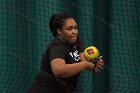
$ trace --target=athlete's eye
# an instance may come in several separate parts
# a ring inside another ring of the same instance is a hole
[[[77,26],[70,26],[66,28],[66,30],[70,31],[74,30],[72,29],[78,30]]]
[[[66,28],[66,30],[70,31],[74,28],[71,27],[67,27],[69,28]]]

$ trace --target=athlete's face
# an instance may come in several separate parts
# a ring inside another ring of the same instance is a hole
[[[78,33],[77,24],[73,18],[70,18],[66,20],[64,25],[62,27],[61,34],[60,34],[63,40],[71,44],[76,44],[77,40]]]

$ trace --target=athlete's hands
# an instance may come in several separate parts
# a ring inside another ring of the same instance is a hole
[[[87,70],[93,71],[95,68],[95,64],[94,64],[91,62],[86,61],[87,66]]]
[[[94,71],[97,72],[101,72],[99,71],[103,70],[104,64],[104,62],[101,55],[100,58],[98,62],[96,63]]]

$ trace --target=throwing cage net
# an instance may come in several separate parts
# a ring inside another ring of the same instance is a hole
[[[105,64],[104,70],[99,73],[95,73],[88,71],[83,71],[80,75],[77,86],[77,93],[140,93],[140,63],[139,65],[140,59],[140,5],[139,7],[140,1],[138,0],[107,0],[106,2],[101,0],[52,0],[0,0],[0,93],[26,93],[26,91],[35,77],[40,67],[41,58],[44,51],[48,43],[52,38],[52,36],[49,30],[49,25],[48,25],[50,17],[53,13],[63,12],[67,12],[73,16],[76,20],[78,25],[79,34],[83,42],[85,48],[90,45],[94,45],[98,48],[100,52],[103,57]]]

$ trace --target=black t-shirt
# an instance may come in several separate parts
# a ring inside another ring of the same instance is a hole
[[[53,75],[50,64],[51,60],[55,59],[56,58],[61,58],[65,60],[66,64],[71,64],[76,63],[80,61],[80,58],[79,53],[83,52],[81,51],[76,49],[76,47],[66,43],[64,43],[60,40],[58,38],[54,38],[49,44],[45,52],[42,57],[41,65],[41,69],[42,69],[48,73],[52,75]],[[76,82],[78,74],[71,77],[62,79],[65,81],[71,84],[75,87],[76,87]],[[46,79],[48,80],[50,79]],[[46,80],[45,82],[47,82]],[[49,82],[51,81],[47,81]]]

